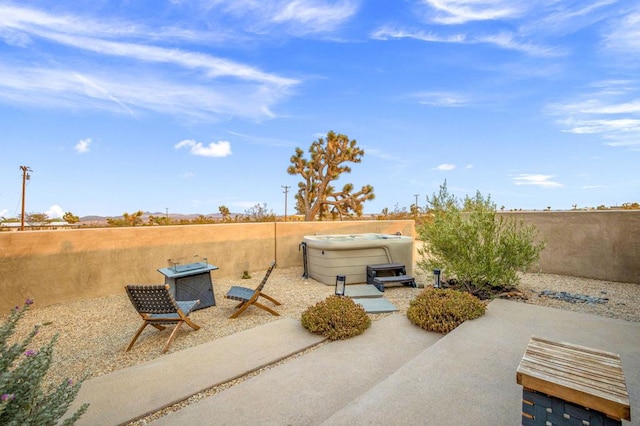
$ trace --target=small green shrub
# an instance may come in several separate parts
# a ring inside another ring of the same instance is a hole
[[[418,252],[423,258],[417,262],[418,267],[429,273],[436,268],[444,270],[448,278],[455,278],[470,291],[487,290],[491,293],[492,287],[515,286],[519,280],[518,271],[525,271],[537,261],[546,243],[537,239],[537,231],[535,227],[513,217],[497,216],[496,207],[489,196],[485,198],[478,191],[473,199],[468,196],[461,202],[454,196],[448,193],[445,180],[438,194],[434,194],[428,201],[431,220],[424,222],[416,229],[423,246]]]
[[[246,271],[243,271],[243,273],[241,277],[241,279],[251,279],[251,276],[248,271],[244,270]]]
[[[481,316],[485,313],[486,305],[471,294],[451,289],[441,289],[427,288],[411,301],[407,313],[407,317],[412,323],[428,331],[432,331],[445,334],[451,331],[464,322]]]
[[[36,326],[23,341],[12,344],[8,344],[8,340],[15,331],[16,324],[33,302],[28,299],[23,308],[16,307],[10,314],[8,318],[0,327],[0,424],[21,426],[28,425],[36,426],[57,424],[58,420],[64,416],[80,389],[81,381],[75,383],[70,380],[64,381],[57,386],[50,386],[47,390],[42,389],[42,382],[51,364],[53,356],[53,349],[58,335],[53,337],[50,341],[38,350],[28,348],[38,331]],[[89,404],[84,404],[61,424],[70,425],[74,424],[87,409]]]
[[[333,295],[309,308],[302,314],[301,319],[302,325],[312,333],[319,334],[331,340],[335,340],[346,339],[363,333],[371,324],[371,320],[362,307],[349,298]]]

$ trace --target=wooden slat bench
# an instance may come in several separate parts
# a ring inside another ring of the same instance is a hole
[[[630,404],[620,358],[618,354],[566,343],[554,342],[532,336],[517,371],[516,378],[517,383],[523,386],[522,425],[543,425],[547,424],[560,425],[568,424],[609,425],[621,425],[621,419],[630,420]]]

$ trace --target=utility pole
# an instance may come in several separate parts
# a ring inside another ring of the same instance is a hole
[[[164,209],[166,210],[165,217],[165,225],[169,225],[169,218],[168,209],[169,211],[168,207]]]
[[[23,173],[22,186],[22,196],[21,219],[21,226],[20,230],[24,232],[25,210],[25,199],[26,185],[26,181],[30,179],[30,174],[28,173],[32,171],[29,166],[19,166]]]
[[[417,209],[418,206],[418,200],[419,194],[414,194],[415,200],[415,205]]]
[[[287,219],[287,205],[288,195],[288,191],[290,188],[290,186],[280,186],[284,189],[283,193],[285,194],[285,199],[284,220],[286,223]]]

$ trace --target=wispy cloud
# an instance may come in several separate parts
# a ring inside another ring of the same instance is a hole
[[[87,138],[79,141],[74,147],[75,150],[80,154],[86,153],[90,150],[89,146],[90,146],[92,142],[92,138]]]
[[[462,94],[450,92],[420,92],[410,95],[410,98],[415,99],[420,104],[441,107],[462,107],[468,105],[470,101],[469,97]]]
[[[196,50],[161,46],[166,43],[173,44],[182,35],[174,31],[163,32],[155,28],[147,28],[124,21],[97,21],[79,16],[50,14],[39,10],[2,5],[0,9],[0,39],[13,46],[5,57],[14,53],[17,59],[0,65],[0,99],[20,103],[69,107],[87,103],[89,107],[122,111],[133,116],[141,109],[208,119],[229,115],[237,115],[255,119],[270,118],[274,116],[272,109],[276,103],[289,95],[290,89],[298,84],[298,80],[263,71],[256,67]],[[31,55],[38,55],[41,49],[36,48],[41,42],[52,43],[61,52],[54,61],[48,56],[31,58],[33,63],[46,63],[42,68],[21,66],[21,58]],[[85,60],[65,56],[66,49],[87,55]],[[253,107],[239,106],[238,99],[244,99],[244,104],[252,103]],[[96,61],[100,61],[100,67],[92,66]]]
[[[192,155],[217,158],[230,156],[232,154],[230,142],[226,141],[212,142],[205,146],[202,142],[197,142],[193,140],[184,140],[174,145],[175,149],[187,148]]]
[[[426,42],[439,43],[464,44],[483,44],[492,45],[501,49],[516,51],[524,53],[531,56],[540,57],[553,57],[562,56],[566,54],[564,50],[559,48],[546,46],[528,41],[520,40],[518,35],[508,31],[502,31],[497,33],[487,34],[478,34],[472,35],[458,32],[458,33],[447,35],[438,34],[432,30],[428,31],[411,29],[403,29],[386,26],[378,29],[371,33],[371,38],[379,40],[399,39],[408,38]]]
[[[605,46],[612,50],[626,54],[624,59],[632,59],[631,53],[633,52],[637,55],[640,51],[640,7],[637,7],[635,11],[625,15],[613,22],[609,31],[604,38],[604,42]]]
[[[564,186],[559,183],[552,180],[555,176],[554,175],[532,174],[520,174],[512,177],[512,183],[516,185],[529,185],[538,186],[546,188],[558,188]]]
[[[298,33],[321,32],[332,31],[353,16],[357,10],[356,2],[350,1],[329,2],[312,0],[296,0],[292,1],[278,2],[278,9],[273,15],[272,20],[276,23],[288,23],[293,24],[293,28]]]
[[[473,21],[495,20],[500,19],[517,17],[523,13],[527,3],[515,0],[423,0],[425,4],[431,7],[433,11],[432,21],[441,24],[461,24]]]
[[[360,1],[354,0],[331,1],[315,0],[280,0],[266,1],[244,0],[218,0],[214,1],[202,1],[201,9],[212,19],[216,19],[220,14],[236,18],[235,26],[242,27],[246,31],[272,37],[282,33],[286,33],[296,36],[305,36],[315,34],[326,34],[335,31],[349,21],[357,12]]]
[[[609,80],[594,83],[590,86],[596,89],[563,103],[548,104],[546,111],[550,114],[557,117],[557,122],[562,127],[562,131],[582,135],[600,135],[607,145],[636,147],[640,146],[640,92],[632,81],[624,80]]]

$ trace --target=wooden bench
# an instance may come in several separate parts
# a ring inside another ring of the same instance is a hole
[[[375,264],[366,266],[366,271],[367,283],[375,286],[379,291],[384,292],[386,286],[397,285],[416,287],[415,278],[406,274],[406,265],[399,263],[387,263],[385,264]]]
[[[523,388],[522,425],[569,425],[578,424],[601,425],[621,425],[621,419],[630,420],[630,404],[619,355],[609,352],[532,337],[517,369],[516,380]]]

